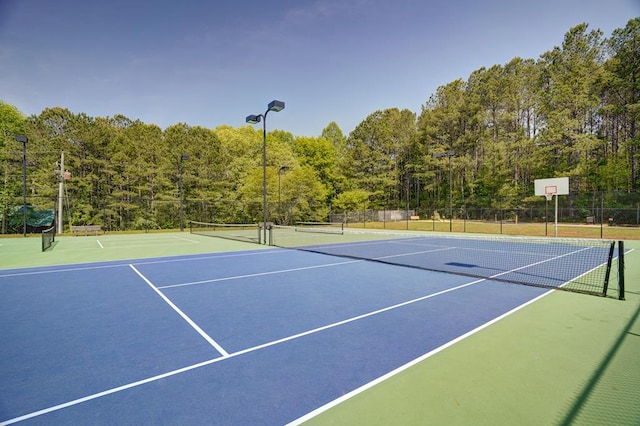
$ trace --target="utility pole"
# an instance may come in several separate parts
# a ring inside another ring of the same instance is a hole
[[[62,234],[64,229],[63,224],[63,207],[64,187],[63,189],[64,181],[64,153],[62,150],[61,155],[59,175],[59,183],[58,202],[57,233]]]

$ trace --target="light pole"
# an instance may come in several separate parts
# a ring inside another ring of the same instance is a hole
[[[451,157],[455,155],[455,150],[449,150],[443,153],[432,153],[433,158],[437,158],[448,157],[449,173],[449,202],[450,224],[450,232],[452,232],[452,174]]]
[[[27,237],[26,236],[27,221],[26,220],[26,206],[27,204],[26,199],[27,195],[26,180],[26,168],[27,164],[26,155],[26,144],[28,140],[27,136],[21,135],[15,135],[15,140],[18,142],[22,142],[23,146],[23,236]]]
[[[281,193],[281,174],[282,172],[290,169],[290,167],[288,166],[281,166],[278,170],[278,220],[280,225],[281,223]]]
[[[188,154],[183,154],[180,156],[179,167],[179,186],[180,220],[180,229],[181,233],[184,229],[183,220],[183,161],[190,158]]]
[[[246,117],[246,123],[253,124],[258,124],[262,119],[263,125],[263,225],[263,235],[264,235],[262,244],[267,244],[267,202],[266,169],[266,118],[269,111],[279,112],[285,108],[285,102],[274,100],[268,104],[268,108],[264,114],[254,115],[250,115]]]

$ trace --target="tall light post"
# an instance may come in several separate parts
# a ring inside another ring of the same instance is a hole
[[[26,178],[26,168],[27,164],[26,153],[26,144],[28,140],[27,136],[21,135],[15,135],[15,141],[23,143],[23,236],[27,237],[26,236],[27,221],[26,220],[27,215],[26,214],[26,206],[27,204],[26,199],[27,195]]]
[[[179,210],[180,216],[180,229],[181,233],[184,229],[183,220],[183,161],[190,158],[188,154],[183,154],[180,156],[179,167],[179,202],[180,212]]]
[[[282,172],[290,169],[290,167],[288,166],[281,166],[278,170],[278,220],[280,225],[281,223],[281,174]]]
[[[452,174],[451,157],[455,155],[455,150],[449,150],[443,153],[432,153],[433,158],[437,158],[448,157],[449,175],[449,202],[450,224],[450,232],[452,232]]]
[[[262,121],[263,123],[263,225],[263,244],[267,244],[267,196],[266,173],[266,119],[269,111],[278,112],[285,108],[285,102],[274,100],[268,104],[268,108],[264,114],[254,115],[250,115],[246,117],[246,123],[252,124],[256,124]]]

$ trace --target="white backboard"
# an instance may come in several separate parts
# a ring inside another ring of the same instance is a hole
[[[561,177],[559,178],[537,179],[534,181],[535,189],[535,196],[544,196],[549,194],[562,195],[569,195],[569,177]]]

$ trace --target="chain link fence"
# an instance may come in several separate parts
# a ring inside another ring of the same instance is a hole
[[[463,202],[454,198],[452,207],[445,200],[426,202],[404,209],[393,206],[371,209],[364,203],[362,208],[349,211],[332,211],[328,206],[324,212],[315,211],[302,213],[286,202],[268,204],[268,220],[276,223],[289,224],[304,220],[338,222],[350,225],[389,227],[410,229],[410,224],[427,221],[435,224],[430,229],[435,229],[438,223],[454,222],[458,223],[515,224],[542,224],[555,222],[555,199],[547,202],[544,197],[532,197],[511,208],[512,201],[504,199],[468,199]],[[263,202],[244,202],[233,200],[187,198],[180,203],[178,198],[168,200],[133,197],[107,197],[91,201],[91,206],[65,196],[63,200],[63,222],[67,231],[71,225],[100,225],[106,232],[117,231],[167,229],[179,229],[182,208],[183,227],[187,227],[189,220],[223,223],[257,223],[263,221]],[[640,227],[640,192],[609,191],[558,197],[557,223],[580,225],[593,225],[627,227]],[[15,212],[21,212],[22,200],[15,197],[2,206],[3,233],[21,232],[22,216]],[[27,205],[36,210],[57,210],[58,202],[57,197],[28,196]],[[468,232],[467,227],[463,226],[461,231]]]

